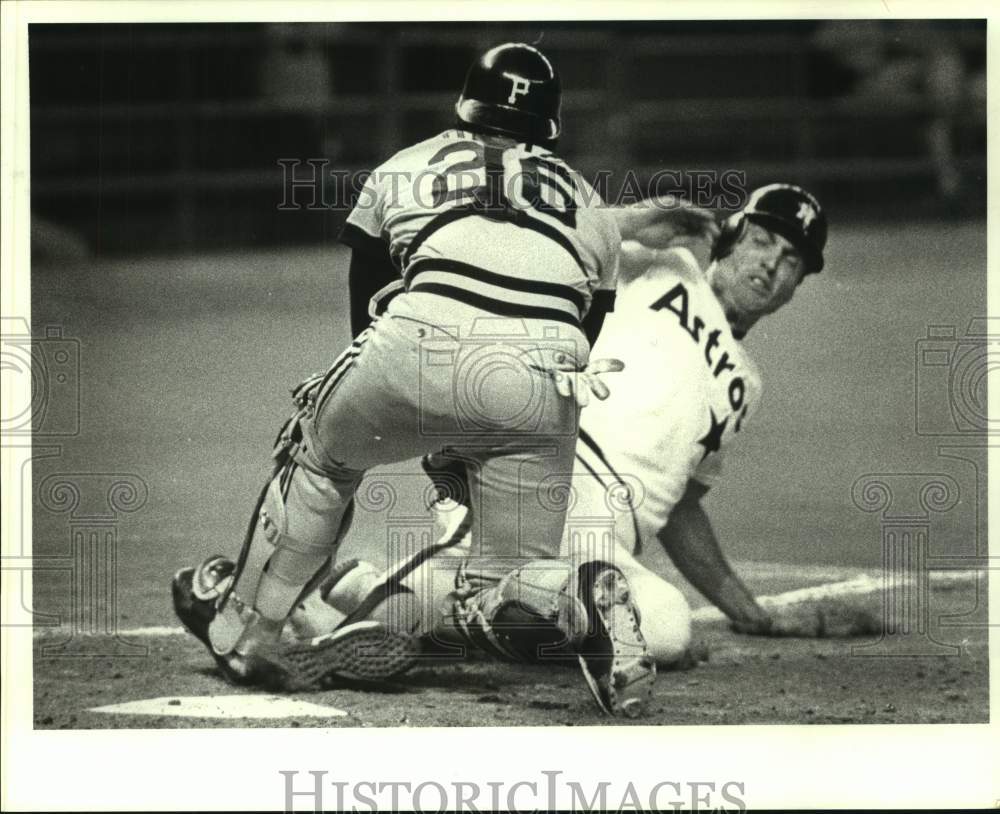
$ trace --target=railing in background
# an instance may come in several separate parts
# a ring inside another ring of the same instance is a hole
[[[286,180],[278,159],[327,159],[332,167],[352,173],[369,168],[398,149],[448,126],[465,65],[476,51],[502,40],[536,40],[541,26],[335,26],[32,26],[30,34],[32,97],[32,194],[35,213],[82,232],[98,252],[327,240],[334,235],[347,211],[278,212]],[[856,208],[894,198],[909,202],[936,195],[942,159],[930,148],[929,127],[947,132],[950,166],[978,190],[985,173],[985,106],[968,97],[944,110],[929,94],[913,91],[874,97],[817,92],[812,83],[832,70],[813,24],[788,24],[778,31],[742,30],[672,32],[669,26],[546,26],[542,43],[563,74],[565,134],[559,151],[587,175],[606,170],[619,180],[629,169],[643,183],[658,171],[739,169],[753,186],[780,177],[795,180]],[[947,35],[963,55],[985,54],[985,28],[951,28]]]

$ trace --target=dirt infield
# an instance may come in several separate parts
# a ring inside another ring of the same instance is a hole
[[[812,724],[975,723],[988,721],[988,658],[984,609],[978,606],[985,580],[959,582],[935,586],[931,594],[932,623],[925,636],[914,630],[881,641],[772,639],[735,635],[719,622],[695,622],[695,637],[707,647],[708,660],[691,669],[660,674],[648,716],[634,721],[616,720],[615,724],[642,725],[693,724]],[[577,671],[571,668],[501,664],[479,659],[446,664],[424,663],[391,685],[340,687],[295,695],[294,699],[343,711],[343,717],[227,718],[97,712],[93,708],[166,696],[167,709],[177,713],[193,699],[253,693],[226,685],[207,654],[193,636],[163,632],[134,639],[149,648],[145,658],[71,658],[42,656],[42,649],[56,638],[48,636],[37,639],[34,724],[39,729],[241,727],[526,726],[592,726],[608,722],[595,708]],[[850,598],[854,604],[877,612],[885,599],[880,593]],[[961,627],[943,627],[944,616],[962,620]]]
[[[105,578],[112,591],[111,625],[121,630],[176,625],[169,602],[169,575],[211,553],[233,554],[267,468],[270,445],[289,408],[288,387],[331,362],[347,341],[344,253],[338,250],[313,249],[128,260],[32,272],[33,331],[55,326],[78,349],[79,424],[70,435],[36,442],[30,469],[20,462],[32,503],[33,596],[21,601],[45,622],[58,615],[66,625],[84,611],[86,579]],[[866,476],[895,480],[895,512],[924,511],[920,483],[904,496],[917,472],[954,486],[951,502],[927,509],[926,557],[933,568],[974,568],[986,550],[986,474],[974,458],[984,439],[950,424],[948,382],[926,378],[939,370],[922,366],[918,352],[931,326],[952,326],[958,344],[985,301],[985,228],[977,223],[833,228],[827,270],[804,284],[792,307],[757,327],[746,340],[764,375],[764,404],[725,464],[726,474],[706,502],[723,546],[753,589],[769,595],[865,573],[879,577],[890,515],[860,501],[853,487]],[[717,624],[700,622],[696,633],[710,645],[710,661],[691,671],[661,676],[649,723],[875,723],[984,721],[988,713],[985,587],[971,584],[935,587],[930,620],[952,616],[934,635],[953,649],[902,658],[897,640],[884,650],[851,650],[862,642],[769,640],[737,636]],[[417,668],[398,688],[336,689],[304,697],[347,712],[345,718],[284,718],[285,726],[571,725],[599,724],[579,676],[570,672],[476,662]],[[41,632],[34,645],[34,723],[41,728],[277,725],[274,720],[247,721],[119,715],[88,711],[102,705],[160,697],[229,694],[201,647],[190,636],[144,634],[118,658],[47,656],[60,634]],[[387,514],[360,511],[339,556],[386,560]],[[413,461],[390,472],[402,484],[394,511],[403,519],[417,513],[426,481]],[[945,451],[947,436],[918,433],[916,409],[925,404],[938,408],[931,431],[952,434],[953,450]],[[104,560],[82,565],[88,534],[102,534]],[[663,551],[648,550],[643,561],[656,571],[671,573]],[[947,299],[939,282],[947,272]]]

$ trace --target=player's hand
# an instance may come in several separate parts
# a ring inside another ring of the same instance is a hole
[[[880,634],[882,624],[873,614],[844,600],[826,599],[814,601],[806,601],[771,610],[758,618],[751,620],[732,621],[731,628],[737,633],[775,637],[826,638],[860,637]]]
[[[774,621],[771,615],[754,602],[754,606],[745,610],[744,618],[731,620],[730,628],[735,632],[747,635],[758,635],[762,636],[773,635]]]
[[[650,249],[664,249],[690,242],[692,237],[710,243],[719,235],[719,228],[714,215],[711,211],[695,206],[675,196],[665,195],[643,200],[634,205],[613,209],[623,241],[635,241]]]
[[[580,407],[588,406],[591,393],[600,400],[607,399],[611,392],[606,383],[601,380],[600,376],[605,373],[621,372],[625,366],[621,360],[609,358],[591,361],[583,370],[579,370],[572,360],[557,361],[556,366],[551,371],[558,393],[565,398],[575,398]]]

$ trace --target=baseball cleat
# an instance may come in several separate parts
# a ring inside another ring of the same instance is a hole
[[[280,648],[279,658],[288,673],[291,684],[297,688],[315,687],[337,678],[350,680],[381,681],[400,675],[415,664],[420,641],[411,635],[392,631],[376,620],[364,620],[343,626],[332,632],[309,640],[285,645]]]
[[[588,611],[590,620],[589,631],[578,649],[577,658],[588,686],[599,707],[607,714],[634,718],[642,715],[650,698],[656,674],[655,662],[641,633],[638,609],[632,599],[627,579],[618,569],[603,563],[595,562],[582,566],[579,596]]]
[[[186,567],[177,571],[172,580],[172,594],[175,613],[183,624],[185,628],[211,649],[211,643],[209,637],[209,627],[217,614],[217,602],[235,571],[235,563],[221,556],[212,556],[197,567]]]
[[[246,608],[235,594],[230,597],[225,613],[235,616],[231,624],[238,627],[236,644],[225,652],[218,652],[208,631],[219,615],[218,603],[236,569],[233,561],[220,557],[211,557],[198,567],[181,569],[173,577],[172,588],[175,613],[189,631],[204,644],[227,680],[237,685],[258,685],[285,691],[312,689],[335,679],[374,681],[387,679],[400,674],[415,663],[419,643],[411,636],[390,631],[377,621],[357,622],[309,640],[286,643],[279,641],[282,624],[265,619],[252,609]]]
[[[172,582],[172,594],[175,613],[186,629],[204,644],[227,680],[236,685],[257,684],[279,687],[285,680],[284,672],[281,668],[255,656],[232,652],[221,654],[213,647],[208,630],[218,615],[218,602],[235,571],[235,563],[221,556],[212,556],[198,566],[182,568],[174,576]],[[233,596],[234,603],[239,601]]]

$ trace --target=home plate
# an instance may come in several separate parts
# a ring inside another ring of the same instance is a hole
[[[245,695],[195,696],[171,696],[133,701],[93,708],[89,711],[102,713],[228,719],[277,719],[303,717],[343,717],[349,715],[345,711],[332,707],[275,695]]]

